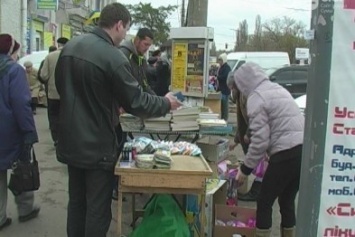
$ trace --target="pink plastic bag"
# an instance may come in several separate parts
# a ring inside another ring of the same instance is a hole
[[[268,166],[268,158],[266,154],[265,156],[259,163],[255,168],[252,173],[257,177],[259,178],[263,178],[264,175]]]

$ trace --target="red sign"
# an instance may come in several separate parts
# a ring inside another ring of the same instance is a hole
[[[355,0],[344,0],[344,9],[355,9]]]

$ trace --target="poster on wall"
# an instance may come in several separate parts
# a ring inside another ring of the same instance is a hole
[[[35,1],[37,2],[37,9],[46,10],[54,10],[54,11],[58,9],[58,0],[39,0]]]
[[[342,0],[334,2],[333,32],[329,99],[328,104],[328,117],[327,130],[325,144],[325,151],[322,182],[322,186],[318,227],[318,236],[326,237],[355,236],[355,224],[354,220],[355,214],[355,101],[350,95],[354,94],[355,88],[355,71],[354,67],[355,57],[355,0]],[[318,7],[325,7],[322,2]],[[326,22],[326,24],[331,24],[331,22]]]
[[[187,60],[187,43],[174,43],[173,45],[172,72],[172,87],[173,91],[179,91],[184,92],[185,90],[185,80],[186,76]]]
[[[64,37],[68,39],[71,39],[72,36],[71,27],[70,25],[62,24],[62,29],[61,27],[62,32],[60,33],[62,33],[62,37]]]
[[[53,33],[51,32],[44,32],[44,45],[45,49],[47,49],[51,46],[53,45]]]
[[[205,51],[205,44],[202,42],[190,42],[188,45],[188,55],[187,70],[187,74],[185,88],[185,92],[190,93],[203,95],[204,81],[204,73]]]

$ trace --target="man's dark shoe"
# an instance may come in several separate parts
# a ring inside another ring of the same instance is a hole
[[[260,192],[261,186],[261,182],[259,181],[255,181],[255,179],[250,190],[245,194],[237,194],[238,200],[243,201],[257,201],[258,196]]]
[[[0,226],[0,231],[4,228],[10,225],[11,225],[12,221],[12,219],[11,218],[7,218],[5,222],[1,225]]]
[[[25,222],[37,217],[39,212],[40,212],[40,207],[35,207],[30,213],[24,216],[19,216],[19,222]]]
[[[118,200],[118,191],[115,189],[114,188],[112,195],[112,199],[116,201]],[[126,197],[122,197],[122,202],[125,202],[127,200]]]
[[[112,195],[112,199],[117,201],[118,199],[118,194],[117,190],[114,189]]]

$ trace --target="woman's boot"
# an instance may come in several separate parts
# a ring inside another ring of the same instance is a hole
[[[295,227],[290,227],[292,228],[281,228],[281,237],[295,237]]]
[[[270,237],[271,233],[271,230],[269,229],[260,229],[256,228],[256,233],[255,237]]]

